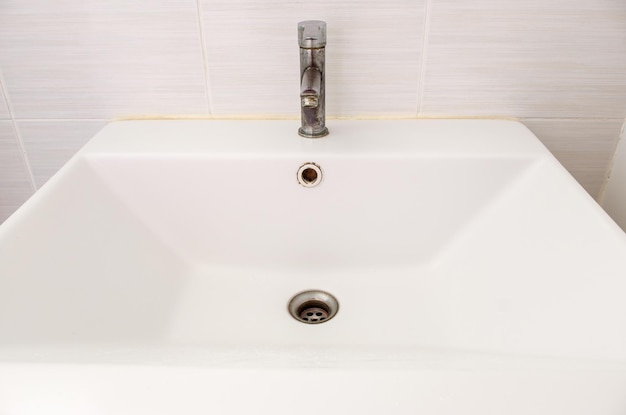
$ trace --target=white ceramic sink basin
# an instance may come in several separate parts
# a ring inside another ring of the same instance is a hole
[[[125,121],[110,124],[0,228],[0,414],[349,414],[626,414],[626,237],[526,128],[517,122],[476,120],[406,120],[402,121],[334,121],[327,139],[309,140],[297,136],[298,121]],[[287,303],[294,294],[313,287],[335,294],[341,307],[335,318],[321,325],[301,324],[287,313]],[[321,167],[322,183],[309,189],[298,184],[297,170],[306,161]]]

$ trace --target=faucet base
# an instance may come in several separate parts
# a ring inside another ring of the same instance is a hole
[[[328,128],[324,127],[324,129],[319,132],[313,132],[305,131],[301,126],[298,130],[298,134],[303,137],[306,138],[320,138],[325,136],[329,134]]]

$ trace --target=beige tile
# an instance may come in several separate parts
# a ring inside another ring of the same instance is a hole
[[[35,120],[31,121],[18,121],[17,123],[34,177],[36,186],[40,187],[55,173],[88,141],[106,124],[107,120]]]
[[[579,182],[594,198],[598,197],[606,179],[609,165],[619,137],[622,119],[592,120],[579,119],[575,120],[557,119],[526,119],[522,122],[537,135],[546,146]]]
[[[19,148],[11,121],[0,121],[0,223],[13,213],[17,208],[31,196],[34,190],[29,180],[29,175],[21,152]]]
[[[106,118],[135,114],[158,113],[204,113],[208,110],[196,5],[194,0],[170,0],[138,1],[113,0],[104,2],[77,0],[4,0],[1,7],[0,20],[0,63],[15,118]]]
[[[623,118],[626,114],[626,2],[622,0],[587,1],[575,0],[564,2],[560,0],[477,0],[469,2],[454,0],[433,0],[426,64],[426,72],[421,111],[426,114],[507,115],[522,117],[557,118]]]
[[[212,105],[216,114],[299,115],[299,49],[297,39],[297,22],[304,20],[325,20],[328,26],[328,40],[326,53],[327,111],[328,116],[401,114],[415,115],[417,108],[417,83],[423,31],[424,0],[357,1],[353,0],[339,2],[327,0],[300,2],[281,0],[259,2],[254,0],[200,0],[205,43],[207,49]]]

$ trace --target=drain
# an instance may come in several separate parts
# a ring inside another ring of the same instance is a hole
[[[322,172],[320,166],[311,162],[309,162],[304,164],[298,169],[297,176],[298,181],[302,186],[307,187],[312,187],[316,186],[321,182],[322,178]]]
[[[317,324],[325,322],[333,318],[338,311],[339,305],[334,296],[326,292],[318,290],[310,290],[299,293],[290,300],[288,308],[291,315],[298,321],[309,324]]]

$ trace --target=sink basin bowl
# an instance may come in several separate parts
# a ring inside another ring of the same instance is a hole
[[[334,121],[327,139],[309,140],[297,136],[298,121],[117,121],[107,126],[0,228],[0,413],[161,414],[251,413],[494,414],[625,414],[626,407],[626,237],[523,124],[510,121],[455,120]],[[308,288],[331,292],[340,303],[338,315],[324,324],[304,324],[291,317],[286,308],[292,296]],[[299,168],[307,162],[319,166],[318,185],[308,188],[299,184]]]

